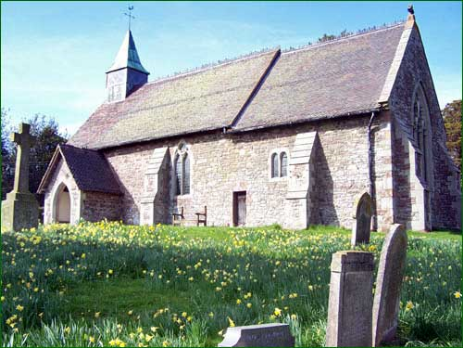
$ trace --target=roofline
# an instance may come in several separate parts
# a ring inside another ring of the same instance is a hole
[[[89,148],[81,147],[84,149],[99,151],[108,151],[114,149],[148,143],[150,142],[183,137],[188,136],[193,136],[202,134],[218,132],[219,131],[228,134],[235,134],[247,132],[263,130],[288,126],[295,126],[297,125],[323,121],[354,116],[355,117],[370,116],[372,112],[379,112],[388,110],[387,104],[383,104],[377,106],[377,107],[345,113],[332,115],[326,115],[314,117],[310,119],[306,119],[290,122],[268,125],[251,127],[239,129],[223,126],[190,132],[187,131],[166,136],[160,137],[147,138],[129,142],[121,143],[117,145],[112,145],[97,147],[87,147]]]
[[[378,100],[379,103],[388,102],[395,84],[404,57],[406,52],[412,31],[417,26],[415,21],[415,17],[412,15],[408,17],[408,18],[404,25],[404,29],[402,33],[401,37],[397,46],[395,54],[389,69],[388,73]]]
[[[334,44],[344,41],[346,41],[360,37],[373,34],[384,31],[401,26],[402,26],[408,22],[402,20],[396,23],[389,25],[384,26],[376,29],[367,30],[363,32],[359,32],[348,35],[323,42],[317,42],[309,45],[305,45],[301,47],[293,49],[283,50],[281,54],[292,54],[297,52],[310,50]]]
[[[150,72],[146,71],[141,71],[143,70],[138,69],[128,66],[124,67],[123,67],[111,70],[106,71],[105,74],[107,74],[118,71],[125,69],[131,69],[135,71],[143,73],[147,75],[150,75]]]
[[[56,148],[51,160],[49,164],[37,190],[37,194],[42,194],[46,192],[45,185],[48,183],[50,175],[52,174],[54,166],[56,165],[56,162],[59,154],[62,157],[64,162],[64,156],[62,152],[61,151],[60,145],[59,144]]]
[[[341,118],[352,117],[370,116],[372,112],[378,112],[385,111],[388,109],[380,104],[378,107],[361,110],[346,113],[331,115],[323,115],[312,117],[309,119],[305,119],[287,122],[274,124],[270,125],[256,126],[238,129],[230,129],[227,133],[241,133],[268,129],[272,128],[276,128],[288,126],[294,126],[302,124],[306,124],[316,122],[324,121]]]
[[[142,87],[159,83],[161,83],[179,78],[197,74],[206,71],[218,68],[246,60],[257,58],[262,56],[280,51],[280,48],[272,48],[261,52],[253,53],[227,61],[226,62],[213,64],[209,66],[193,68],[192,70],[183,72],[169,76],[161,77],[155,80],[146,83]]]

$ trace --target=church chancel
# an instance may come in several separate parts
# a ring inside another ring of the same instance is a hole
[[[355,197],[366,191],[371,196],[374,227],[386,231],[393,222],[418,230],[459,228],[461,224],[461,196],[458,171],[447,153],[443,121],[415,15],[411,12],[405,21],[293,50],[268,50],[165,78],[148,81],[149,72],[141,62],[131,30],[127,32],[114,62],[106,73],[107,100],[94,112],[68,143],[57,150],[40,186],[40,192],[45,194],[44,222],[76,222],[80,219],[95,221],[103,219],[121,220],[129,224],[172,223],[174,215],[191,222],[207,207],[207,225],[226,226],[259,226],[277,223],[287,228],[301,229],[313,224],[333,225],[351,228]]]

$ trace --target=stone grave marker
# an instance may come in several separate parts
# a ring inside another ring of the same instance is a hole
[[[29,134],[30,129],[30,125],[22,122],[19,127],[19,133],[11,133],[11,140],[17,144],[17,154],[15,171],[14,186],[13,190],[7,194],[6,200],[2,202],[2,212],[1,221],[2,227],[6,230],[11,230],[18,231],[24,228],[38,227],[39,208],[36,198],[29,190],[29,164],[30,148],[35,144],[35,137]]]
[[[371,198],[369,194],[365,191],[360,197],[355,200],[354,207],[354,222],[352,230],[352,235],[351,244],[354,246],[360,243],[369,243],[370,239],[371,227],[371,218],[373,214],[373,203]]]
[[[331,275],[328,310],[328,317],[326,337],[326,347],[346,347],[350,346],[359,347],[371,346],[372,332],[372,314],[373,296],[372,292],[373,284],[374,258],[372,253],[360,251],[341,251],[333,254],[331,266]]]
[[[295,338],[290,334],[289,324],[274,323],[276,324],[269,324],[255,325],[236,327],[229,327],[226,332],[224,339],[217,347],[295,347]]]
[[[393,224],[386,236],[384,242],[382,249],[377,278],[373,309],[373,326],[372,343],[374,347],[390,342],[395,338],[398,325],[398,318],[400,298],[400,293],[405,267],[407,243],[407,235],[404,227],[399,224]]]

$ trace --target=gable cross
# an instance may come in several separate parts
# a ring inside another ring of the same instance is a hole
[[[30,125],[25,123],[20,123],[19,128],[19,132],[12,133],[10,138],[12,142],[17,143],[17,150],[16,167],[14,183],[14,192],[29,193],[29,164],[30,148],[35,144],[36,138],[30,134]]]

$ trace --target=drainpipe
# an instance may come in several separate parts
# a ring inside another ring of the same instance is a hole
[[[369,171],[368,169],[369,175],[369,191],[373,204],[373,231],[377,231],[378,227],[378,223],[376,205],[376,191],[374,169],[374,153],[372,137],[372,124],[374,119],[376,115],[376,111],[373,111],[370,118],[368,125],[368,130],[367,134],[368,138],[368,165]]]

